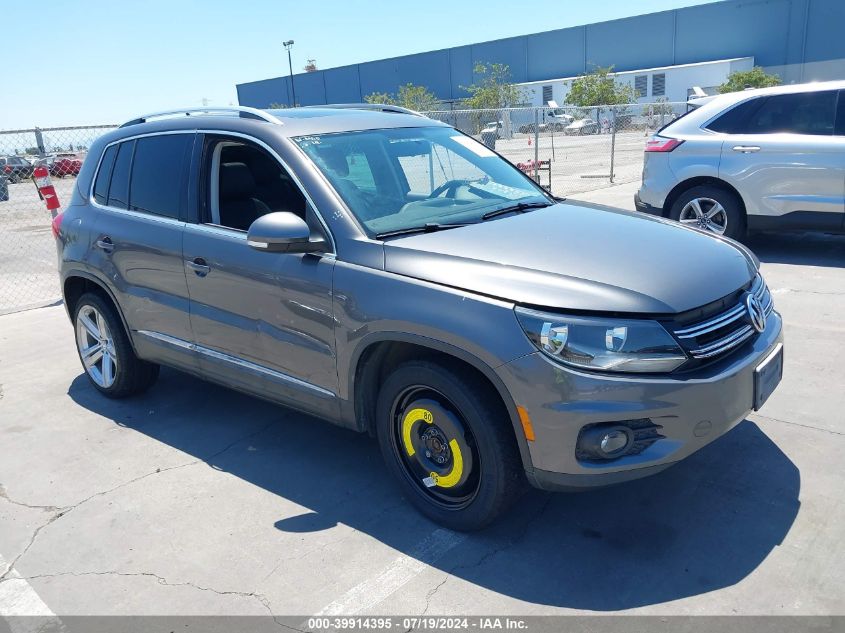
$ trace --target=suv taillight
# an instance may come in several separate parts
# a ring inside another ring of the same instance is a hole
[[[52,233],[54,238],[58,239],[60,231],[63,216],[63,212],[56,215],[56,217],[52,219],[51,226]]]
[[[673,138],[659,137],[656,136],[649,139],[646,143],[644,151],[647,152],[670,152],[683,143],[683,141],[678,139]]]

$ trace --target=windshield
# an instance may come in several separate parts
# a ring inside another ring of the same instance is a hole
[[[520,203],[553,203],[552,199],[536,184],[510,164],[480,143],[449,127],[385,129],[298,137],[293,139],[323,173],[368,233],[375,235],[431,224],[461,224],[481,221],[490,212]]]

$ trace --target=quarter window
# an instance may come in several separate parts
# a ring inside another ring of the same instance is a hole
[[[135,141],[120,143],[113,169],[108,193],[107,204],[109,206],[122,209],[127,209],[128,205],[129,191],[129,176],[131,167],[132,157],[135,145]]]
[[[97,203],[104,205],[107,203],[109,184],[118,148],[118,145],[111,145],[106,150],[103,155],[94,187],[94,198]]]
[[[183,190],[184,160],[190,149],[193,138],[193,134],[170,134],[137,139],[132,171],[130,193],[130,209],[165,217],[178,218]]]

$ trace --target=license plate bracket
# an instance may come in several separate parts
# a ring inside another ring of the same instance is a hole
[[[782,379],[783,371],[783,343],[779,343],[772,351],[754,370],[754,401],[753,406],[755,411],[759,410],[775,389]]]

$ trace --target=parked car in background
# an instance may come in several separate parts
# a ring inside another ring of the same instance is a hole
[[[517,499],[526,481],[542,489],[592,488],[647,476],[680,461],[727,432],[766,402],[782,374],[782,325],[754,255],[736,243],[642,214],[556,200],[508,161],[457,129],[400,108],[349,105],[264,111],[244,108],[171,112],[139,117],[94,142],[65,211],[54,219],[64,304],[73,325],[80,362],[92,386],[106,397],[123,398],[149,389],[164,364],[376,436],[389,471],[409,501],[428,517],[455,530],[484,527]],[[304,452],[303,459],[326,459],[327,451]]]
[[[575,135],[596,134],[600,130],[598,125],[592,118],[584,118],[573,122],[564,128],[565,135]]]
[[[0,202],[4,202],[9,200],[9,196],[8,181],[6,177],[3,173],[0,173]]]
[[[18,156],[0,156],[0,170],[9,182],[13,184],[31,177],[33,173],[33,166],[30,162],[23,158]]]
[[[83,161],[74,154],[57,154],[49,165],[50,174],[55,177],[77,176],[82,168]]]
[[[638,210],[664,216],[701,229],[740,240],[748,230],[799,229],[845,230],[845,81],[782,86],[744,91],[693,100],[689,104],[694,109],[664,126],[646,144],[642,184],[634,199]]]
[[[545,116],[546,116],[547,123],[553,131],[562,131],[576,120],[571,114],[567,114],[563,109],[556,108],[547,112]]]
[[[34,164],[37,166],[43,166],[47,167],[51,176],[60,178],[66,176],[77,176],[84,161],[75,154],[66,153],[68,154],[56,154],[37,159]]]
[[[503,121],[492,121],[485,123],[485,124],[480,133],[482,136],[486,134],[495,134],[495,138],[497,139],[501,138],[501,133],[503,126]]]

